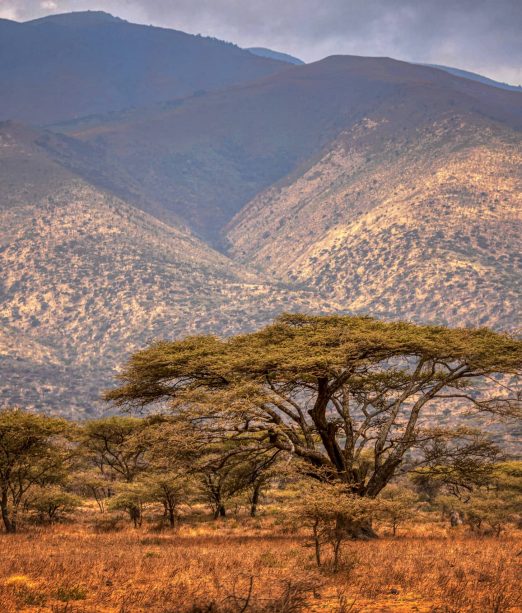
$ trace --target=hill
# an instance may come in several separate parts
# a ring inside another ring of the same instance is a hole
[[[401,125],[381,114],[372,114],[344,133],[315,161],[287,181],[260,194],[230,222],[228,236],[233,245],[232,254],[245,263],[270,273],[274,277],[304,284],[352,311],[395,318],[454,325],[485,325],[512,330],[520,326],[522,298],[522,136],[479,116],[452,114],[445,118]]]
[[[158,337],[173,338],[197,332],[223,334],[254,329],[283,311],[357,312],[418,321],[512,329],[520,328],[522,220],[521,183],[522,93],[492,87],[433,68],[388,59],[334,56],[313,64],[293,66],[260,58],[229,44],[161,29],[132,25],[101,12],[56,16],[22,24],[0,20],[0,109],[9,107],[34,121],[58,121],[45,130],[10,121],[0,124],[0,266],[4,272],[0,281],[0,402],[57,410],[74,417],[97,411],[99,394],[131,351]],[[21,44],[23,40],[73,50],[57,62]],[[113,75],[98,70],[104,61],[121,63]],[[65,74],[79,83],[64,94]],[[154,69],[137,61],[134,52],[154,63]],[[8,86],[17,73],[21,77],[12,91]],[[131,99],[137,107],[120,110]],[[18,63],[7,67],[9,53]]]
[[[427,64],[425,65],[440,69],[456,76],[479,82],[483,84],[511,91],[515,91],[522,92],[522,86],[520,85],[516,86],[494,80],[479,74],[456,68],[433,64]]]
[[[522,127],[522,107],[520,94],[492,88],[433,69],[388,59],[335,56],[314,64],[294,67],[252,83],[152,108],[83,119],[56,128],[83,142],[91,154],[86,154],[88,167],[92,158],[105,168],[119,168],[110,172],[116,193],[136,181],[145,198],[156,203],[156,212],[162,219],[181,218],[202,238],[223,247],[223,228],[257,193],[294,172],[327,149],[340,134],[350,129],[366,117],[384,116],[398,135],[410,124],[413,134],[415,126],[451,115],[472,113],[513,128]],[[121,176],[120,187],[113,182],[116,175]]]
[[[24,23],[0,20],[0,120],[14,119],[34,124],[45,124],[90,114],[150,104],[154,102],[192,95],[265,76],[286,68],[287,64],[273,59],[256,56],[229,43],[173,30],[129,23],[103,12],[87,11],[47,17]]]
[[[309,293],[267,283],[261,275],[250,273],[183,230],[168,226],[111,194],[92,186],[55,162],[36,144],[42,133],[11,122],[0,125],[0,178],[3,188],[0,206],[0,267],[5,272],[0,283],[0,382],[2,404],[13,403],[60,411],[71,417],[100,410],[98,400],[101,390],[112,382],[117,368],[130,352],[158,337],[174,337],[195,332],[228,332],[253,329],[285,310],[312,310],[320,305]]]

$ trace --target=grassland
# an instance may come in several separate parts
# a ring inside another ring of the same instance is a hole
[[[160,531],[150,525],[137,531],[122,524],[107,532],[108,524],[88,512],[80,523],[46,527],[30,527],[15,536],[0,535],[1,558],[0,573],[0,612],[141,612],[204,613],[330,611],[339,612],[412,611],[437,613],[522,611],[520,584],[522,565],[522,535],[513,529],[500,538],[474,536],[460,529],[450,529],[441,523],[404,526],[395,539],[382,528],[379,540],[350,542],[345,548],[343,569],[335,574],[317,570],[305,531],[268,516],[261,519],[232,518],[221,521],[184,524],[176,531]]]

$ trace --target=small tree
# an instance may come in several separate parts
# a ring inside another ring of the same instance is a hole
[[[73,480],[74,490],[84,496],[94,499],[99,509],[100,513],[104,513],[107,507],[106,502],[114,485],[114,480],[109,480],[97,468],[89,468],[85,470],[80,470],[73,475]]]
[[[88,463],[96,467],[107,480],[112,481],[120,479],[130,484],[146,467],[145,455],[150,445],[144,433],[148,424],[146,420],[134,417],[122,416],[115,416],[88,421],[84,424],[82,434],[82,446]]]
[[[459,497],[458,509],[465,523],[474,531],[491,531],[495,536],[500,536],[508,524],[516,522],[520,519],[522,511],[522,462],[504,462],[496,465],[493,470],[487,483],[474,489],[467,497]]]
[[[141,483],[134,482],[132,483],[121,483],[118,487],[116,494],[112,497],[109,503],[109,509],[124,511],[127,513],[135,528],[141,527],[143,520],[143,506],[149,499],[150,494],[147,488]]]
[[[150,447],[145,455],[147,469],[139,479],[147,491],[148,500],[162,504],[164,508],[164,514],[171,528],[177,525],[179,508],[188,498],[194,487],[197,472],[199,468],[198,461],[204,451],[206,440],[202,440],[197,431],[183,423],[179,423],[167,416],[158,415],[148,419],[144,434]]]
[[[495,536],[499,537],[509,523],[513,522],[519,514],[522,507],[522,497],[519,495],[514,495],[510,492],[502,491],[504,492],[479,492],[473,496],[470,500],[464,507],[464,512],[465,522],[469,525],[472,530],[476,530],[483,531],[485,525]]]
[[[179,508],[188,498],[188,494],[191,488],[190,478],[183,475],[176,471],[168,473],[155,472],[147,475],[140,484],[143,488],[144,497],[147,501],[160,503],[164,509],[164,514],[168,521],[170,528],[176,528],[178,520],[178,512]]]
[[[3,522],[6,532],[13,533],[17,531],[17,520],[20,507],[30,490],[36,486],[44,487],[49,484],[58,483],[64,479],[66,463],[71,456],[71,451],[66,444],[66,436],[71,427],[63,420],[36,414],[17,409],[5,409],[0,411],[0,506]]]
[[[382,505],[379,511],[379,516],[391,526],[393,536],[396,536],[398,526],[411,519],[416,516],[416,508],[417,498],[413,492],[402,486],[395,484],[390,484],[382,493],[380,498]]]
[[[304,483],[302,490],[302,494],[295,503],[294,510],[296,516],[311,530],[315,551],[315,559],[318,567],[323,566],[322,549],[323,545],[330,545],[332,552],[332,568],[334,572],[338,571],[340,562],[342,543],[353,538],[355,525],[365,525],[369,523],[374,515],[382,508],[382,503],[378,500],[360,497],[349,492],[343,484],[331,485],[321,483]]]
[[[226,503],[234,497],[245,492],[250,492],[250,516],[255,516],[261,491],[280,452],[279,450],[267,449],[263,447],[244,446],[241,440],[237,441],[229,437],[216,443],[210,444],[200,458],[199,465],[197,471],[201,476],[202,489],[211,508],[215,519],[226,516]]]

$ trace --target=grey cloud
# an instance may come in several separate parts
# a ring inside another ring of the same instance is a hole
[[[211,35],[235,42],[242,46],[265,46],[292,53],[310,62],[330,54],[386,55],[404,60],[445,64],[479,72],[498,79],[518,84],[522,82],[522,0],[266,0],[262,1],[237,0],[0,0],[0,16],[23,20],[54,12],[91,9],[105,10],[129,20],[175,28],[190,32]]]

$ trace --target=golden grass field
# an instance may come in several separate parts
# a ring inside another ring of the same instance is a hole
[[[367,612],[383,611],[448,613],[466,611],[485,613],[522,611],[522,535],[511,532],[500,538],[471,536],[464,530],[453,531],[440,524],[404,527],[397,539],[385,534],[376,541],[350,542],[345,545],[343,570],[335,574],[317,569],[305,533],[291,532],[272,518],[257,520],[231,518],[223,521],[184,525],[177,531],[154,531],[147,527],[137,530],[128,527],[112,532],[100,532],[88,519],[78,524],[26,529],[15,536],[0,535],[1,558],[0,573],[0,612],[12,611],[65,613],[96,612],[234,613],[247,612],[296,613],[300,611]]]

